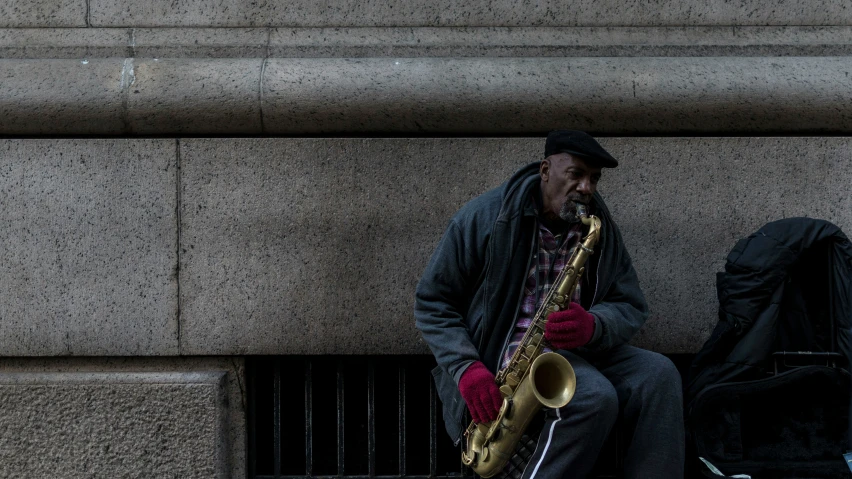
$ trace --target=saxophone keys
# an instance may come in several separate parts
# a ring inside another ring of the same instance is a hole
[[[535,345],[540,344],[543,338],[542,334],[538,333],[531,338],[531,346],[535,347]]]
[[[528,357],[532,357],[535,355],[537,347],[534,345],[530,345],[526,346],[525,351]]]
[[[501,393],[504,397],[510,397],[514,392],[514,388],[507,384],[503,384],[499,389]]]
[[[509,373],[506,378],[506,384],[512,387],[516,386],[520,383],[520,379],[519,375],[515,372],[514,371],[510,373]]]
[[[529,365],[529,361],[526,359],[520,359],[517,363],[517,369],[522,372],[526,371],[528,369]],[[529,348],[528,346],[527,351]]]

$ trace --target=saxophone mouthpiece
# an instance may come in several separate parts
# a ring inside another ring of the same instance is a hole
[[[576,208],[576,212],[578,217],[583,218],[587,216],[587,214],[586,205],[578,202],[576,204],[575,202]]]

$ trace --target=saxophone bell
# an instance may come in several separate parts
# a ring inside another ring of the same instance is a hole
[[[511,398],[505,398],[497,419],[490,423],[477,424],[472,423],[465,433],[467,440],[466,448],[462,452],[462,462],[483,478],[489,478],[499,473],[515,452],[516,445],[537,412],[543,407],[560,408],[568,404],[576,391],[576,375],[571,365],[563,356],[553,352],[547,352],[539,355],[532,364],[524,379],[518,386]]]

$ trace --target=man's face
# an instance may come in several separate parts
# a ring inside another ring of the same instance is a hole
[[[566,153],[558,153],[545,158],[540,165],[541,186],[543,203],[544,215],[549,218],[558,218],[570,222],[576,222],[580,220],[576,215],[576,203],[589,204],[596,190],[597,184],[601,176],[601,167],[595,166],[576,156]]]

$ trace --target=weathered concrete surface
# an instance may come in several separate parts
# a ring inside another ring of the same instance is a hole
[[[215,61],[199,59],[135,59],[133,63],[133,82],[128,86],[126,106],[129,131],[135,134],[182,133],[227,134],[256,133],[262,131],[261,115],[259,99],[262,59],[232,59],[224,61]]]
[[[40,28],[63,27],[83,27],[88,26],[86,15],[87,11],[87,0],[4,0],[0,5],[0,27],[36,27]]]
[[[144,478],[155,477],[220,478],[245,476],[245,438],[244,369],[240,360],[207,358],[153,360],[88,358],[57,360],[0,360],[0,442],[0,477],[55,477],[72,478],[111,477]]]
[[[178,353],[177,286],[176,148],[174,140],[0,140],[0,241],[4,252],[0,259],[0,350],[4,356],[101,355],[169,355]]]
[[[642,134],[779,133],[839,133],[852,131],[852,57],[611,57],[587,58],[526,57],[522,58],[365,58],[192,59],[0,60],[0,112],[0,135],[69,134],[230,134],[323,135],[372,134],[529,134],[540,135],[560,124],[595,132]]]
[[[179,57],[204,58],[232,57],[237,58],[264,58],[268,56],[270,29],[262,28],[139,28],[133,30],[133,40],[134,56],[142,58],[175,58]]]
[[[852,26],[750,26],[730,27],[715,26],[681,27],[369,27],[347,28],[60,28],[0,29],[0,58],[86,59],[113,57],[158,58],[294,58],[449,57],[566,57],[685,56],[697,57],[718,56],[847,56],[852,54]]]
[[[543,139],[181,139],[182,195],[181,257],[182,351],[187,354],[403,354],[428,352],[412,325],[413,289],[449,217],[467,200],[502,182],[516,167],[541,158]],[[623,164],[616,170],[607,170],[600,186],[620,225],[651,307],[652,317],[634,342],[639,345],[664,352],[695,352],[716,322],[715,275],[734,243],[770,220],[799,215],[828,219],[846,230],[852,230],[852,141],[848,138],[807,138],[606,138],[601,141]]]
[[[124,60],[119,58],[85,60],[0,60],[0,121],[0,134],[26,135],[69,134],[119,134],[124,130],[123,111],[123,93],[127,80]]]
[[[602,143],[624,161],[618,169],[607,172],[601,186],[625,236],[652,311],[652,317],[635,340],[637,344],[660,351],[695,352],[706,339],[717,320],[716,309],[715,272],[723,270],[725,258],[738,239],[749,235],[768,222],[787,217],[804,216],[832,221],[848,233],[852,231],[852,141],[848,138],[677,138],[607,139]]]
[[[567,57],[669,56],[773,56],[848,55],[852,50],[852,28],[839,26],[825,27],[681,27],[511,27],[329,28],[277,28],[270,31],[269,53],[270,57],[431,57],[465,57],[470,56],[505,57],[546,56]]]
[[[71,58],[80,60],[85,59],[134,56],[131,47],[131,29],[56,28],[15,28],[11,29],[0,29],[0,58],[37,59],[54,59]]]
[[[152,0],[145,2],[117,2],[113,0],[89,0],[91,25],[97,27],[152,26],[191,26],[214,27],[255,26],[316,26],[339,27],[366,26],[596,26],[741,25],[852,25],[852,9],[847,2],[836,0],[814,0],[806,4],[791,2],[765,2],[760,0],[714,1],[690,0],[642,0],[631,2],[612,0],[548,0],[536,2],[519,2],[508,0],[493,2],[466,2],[454,0],[427,2],[392,2],[378,3],[347,0],[330,3],[301,0],[257,2],[234,2],[230,0]]]
[[[182,238],[181,255],[182,349],[189,355],[215,350],[223,354],[318,354],[401,353],[426,352],[412,328],[411,308],[413,288],[439,231],[460,202],[496,183],[515,166],[510,162],[490,166],[486,172],[474,158],[485,159],[496,151],[491,140],[414,140],[182,139]],[[510,143],[515,149],[508,157],[522,157],[519,142]]]

